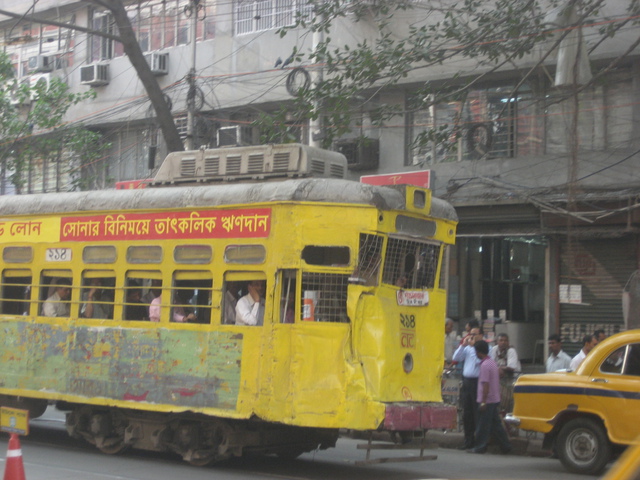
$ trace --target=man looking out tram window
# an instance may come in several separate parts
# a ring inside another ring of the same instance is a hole
[[[266,287],[265,282],[260,280],[253,280],[248,283],[248,293],[239,299],[236,306],[236,325],[251,325],[256,326],[263,325],[264,317],[264,295]]]
[[[103,281],[101,278],[90,278],[88,288],[83,294],[82,297],[83,302],[80,313],[81,317],[90,318],[111,319],[112,317],[110,307],[111,300],[107,298],[102,289]]]
[[[60,278],[55,283],[56,287],[54,293],[50,296],[47,299],[43,304],[42,311],[42,316],[55,317],[69,317],[69,304],[65,301],[70,298],[71,290],[71,281],[66,278]]]

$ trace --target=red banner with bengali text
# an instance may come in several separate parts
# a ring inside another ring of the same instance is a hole
[[[108,241],[131,240],[182,239],[226,238],[263,238],[269,236],[271,221],[271,208],[257,208],[255,209],[216,210],[152,213],[126,213],[90,216],[62,217],[60,228],[60,241]]]

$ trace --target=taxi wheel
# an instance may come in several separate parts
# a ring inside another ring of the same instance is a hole
[[[570,421],[560,429],[556,444],[558,457],[566,469],[574,473],[589,474],[599,474],[611,459],[612,450],[604,428],[596,421],[586,418],[578,418]]]

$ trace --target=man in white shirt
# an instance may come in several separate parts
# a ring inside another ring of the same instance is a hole
[[[575,371],[586,357],[587,355],[597,343],[595,336],[590,334],[583,337],[583,346],[579,353],[571,360],[570,370]]]
[[[499,367],[499,371],[500,377],[513,377],[513,373],[521,373],[521,367],[516,350],[509,345],[509,336],[505,333],[499,333],[497,339],[497,345],[492,348],[489,355]]]
[[[71,282],[67,277],[56,280],[54,293],[43,303],[42,310],[42,315],[49,317],[68,317],[70,312],[68,299],[69,300],[71,293]]]
[[[467,450],[473,448],[475,444],[475,432],[477,424],[478,410],[477,398],[478,386],[478,380],[480,368],[480,360],[477,356],[474,346],[476,341],[480,341],[483,337],[480,329],[476,326],[469,331],[469,333],[453,354],[453,361],[463,364],[463,382],[460,401],[463,409],[463,427],[465,440],[463,445],[458,448],[462,450]]]
[[[570,368],[571,360],[570,356],[562,350],[562,344],[561,337],[557,334],[551,334],[548,339],[548,345],[550,352],[549,356],[546,362],[546,373],[555,372],[561,370],[567,370]]]
[[[263,324],[264,316],[264,303],[265,281],[255,280],[248,283],[248,294],[238,300],[236,306],[236,325],[250,325],[254,326]]]
[[[500,333],[497,337],[497,345],[490,350],[489,356],[498,366],[500,389],[500,409],[506,412],[511,412],[513,408],[513,389],[514,377],[521,373],[521,365],[515,348],[509,345],[509,336],[505,333]]]

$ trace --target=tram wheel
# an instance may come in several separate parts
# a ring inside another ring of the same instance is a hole
[[[93,442],[100,451],[106,454],[112,455],[120,453],[129,446],[125,442],[125,431],[128,423],[125,415],[116,410],[106,412],[102,412],[91,416],[90,423],[90,430],[93,435]]]
[[[96,444],[97,448],[102,452],[109,455],[115,455],[120,453],[127,448],[127,446],[124,441],[124,438],[118,438],[111,438],[103,440],[100,444]]]
[[[198,431],[197,441],[194,446],[183,454],[183,459],[191,465],[199,467],[221,462],[228,459],[232,453],[228,448],[228,444],[232,430],[227,423],[217,419],[216,421],[201,425]]]

